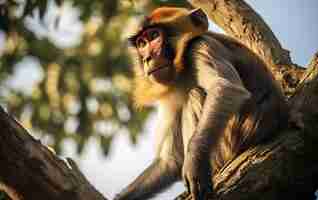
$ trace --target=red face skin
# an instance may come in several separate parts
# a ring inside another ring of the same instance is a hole
[[[149,28],[144,31],[137,37],[136,41],[136,45],[139,55],[141,56],[144,70],[144,73],[152,79],[159,83],[166,84],[173,80],[175,74],[173,69],[172,62],[164,56],[164,47],[163,49],[164,42],[164,35],[163,31],[159,28]]]

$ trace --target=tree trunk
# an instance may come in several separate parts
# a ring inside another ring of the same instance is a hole
[[[11,198],[15,200],[20,197],[15,197],[15,193],[27,200],[58,200],[62,199],[73,200],[86,200],[90,199],[99,200],[106,200],[93,186],[89,184],[74,162],[70,158],[66,161],[60,159],[55,154],[42,144],[39,140],[35,140],[14,118],[10,116],[0,107],[0,128],[1,132],[0,137],[0,181],[4,184],[0,184],[0,191],[4,190],[9,194]]]
[[[229,163],[214,177],[214,194],[208,199],[264,199],[268,200],[275,199],[315,199],[314,193],[317,188],[318,180],[318,158],[316,154],[318,147],[318,125],[315,120],[318,116],[318,95],[318,54],[316,54],[306,71],[298,66],[292,63],[288,51],[283,49],[276,37],[259,15],[242,0],[193,0],[189,2],[196,7],[202,7],[209,17],[230,35],[238,39],[253,50],[266,62],[277,79],[281,84],[292,108],[290,128],[281,133],[277,133],[277,137],[267,143],[248,150]],[[64,199],[73,199],[77,200],[86,199],[105,199],[82,175],[73,161],[69,159],[68,164],[60,159],[39,142],[31,137],[24,128],[0,108],[0,181],[13,188],[21,196],[25,199],[47,199],[51,200]],[[179,199],[190,199],[185,192]],[[0,190],[5,187],[0,185]]]

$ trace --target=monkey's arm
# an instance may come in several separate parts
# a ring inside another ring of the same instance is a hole
[[[134,200],[147,199],[153,196],[157,193],[164,189],[181,178],[181,170],[183,159],[183,150],[181,144],[177,143],[180,141],[180,133],[178,124],[179,116],[174,113],[170,113],[171,118],[167,119],[165,112],[161,112],[159,119],[161,117],[163,121],[158,124],[160,125],[157,129],[157,137],[156,142],[158,142],[157,157],[149,167],[134,181],[115,198],[117,200]],[[182,152],[179,150],[182,149]]]
[[[211,182],[209,174],[210,174],[212,170],[209,161],[212,152],[212,155],[219,139],[223,134],[227,124],[232,115],[238,112],[245,100],[249,98],[250,94],[244,87],[237,73],[231,64],[221,58],[218,59],[214,58],[204,57],[196,60],[195,66],[198,85],[206,91],[206,98],[202,110],[198,125],[193,135],[188,144],[183,170],[183,177],[194,200],[200,199],[204,199],[208,191],[211,190]]]
[[[204,39],[194,42],[194,44],[191,48],[190,55],[192,68],[194,69],[195,79],[199,87],[203,88],[206,93],[206,96],[201,113],[200,119],[196,129],[188,145],[188,150],[200,148],[197,151],[203,151],[203,153],[209,154],[214,145],[217,141],[224,130],[231,116],[238,112],[241,106],[251,95],[249,91],[244,86],[238,73],[230,61],[231,59],[230,52],[221,44],[212,38],[206,36]]]
[[[179,179],[180,175],[180,171],[173,161],[169,161],[158,158],[134,181],[125,189],[116,196],[114,200],[132,200],[147,199],[151,197],[171,184]]]
[[[217,142],[220,135],[224,130],[230,118],[240,110],[242,104],[250,97],[250,93],[246,90],[240,80],[241,79],[236,79],[234,72],[231,77],[224,77],[218,73],[211,76],[214,70],[207,66],[201,66],[198,72],[198,80],[200,87],[204,88],[206,92],[206,98],[203,107],[200,119],[196,130],[196,134],[193,135],[191,142],[194,142],[194,140],[204,140],[204,136],[205,137],[209,137],[207,141],[212,143],[209,146],[213,147],[213,143]],[[213,61],[222,66],[221,68],[227,68],[231,67],[229,63]],[[199,138],[203,137],[202,139]]]

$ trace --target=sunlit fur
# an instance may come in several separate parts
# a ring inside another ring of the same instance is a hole
[[[133,83],[134,85],[134,89],[132,92],[133,94],[134,104],[136,108],[141,108],[145,106],[149,106],[151,105],[158,100],[158,99],[163,98],[167,95],[172,91],[172,87],[170,87],[166,85],[160,84],[150,80],[144,73],[142,66],[141,60],[139,56],[135,47],[130,47],[130,53],[132,58],[134,58],[134,65],[133,69],[134,75],[134,79]]]
[[[157,83],[155,83],[144,77],[135,77],[134,81],[135,87],[133,93],[134,101],[136,108],[140,108],[146,105],[151,105],[155,102],[166,97],[168,95],[173,91],[173,88]]]

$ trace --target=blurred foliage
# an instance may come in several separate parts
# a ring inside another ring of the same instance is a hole
[[[132,143],[136,143],[138,135],[141,131],[149,110],[141,112],[134,110],[130,96],[132,88],[131,83],[130,61],[127,52],[125,37],[135,18],[145,10],[161,5],[186,5],[185,1],[177,0],[173,1],[161,0],[148,1],[144,0],[70,0],[66,1],[56,0],[5,0],[0,2],[0,104],[5,107],[22,122],[24,126],[30,129],[59,153],[62,149],[64,139],[71,139],[76,142],[78,154],[82,152],[90,137],[98,138],[105,156],[109,151],[112,140],[118,132],[128,132]]]
[[[0,190],[0,200],[11,200],[11,199],[5,192]]]

